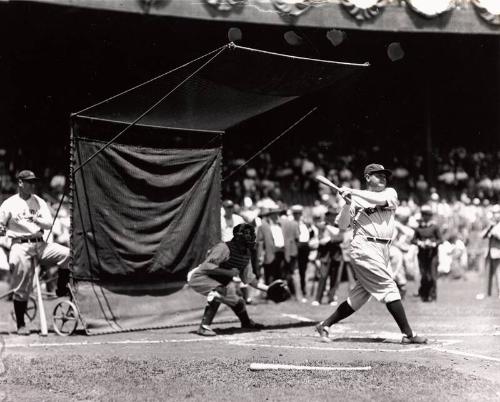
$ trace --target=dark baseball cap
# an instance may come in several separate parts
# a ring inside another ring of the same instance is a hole
[[[21,170],[16,176],[17,179],[20,180],[26,181],[33,180],[38,180],[38,179],[34,173],[35,172],[33,172],[29,170]]]
[[[364,175],[368,175],[376,173],[383,173],[387,175],[389,178],[392,174],[392,171],[389,170],[384,168],[384,166],[380,164],[373,163],[368,165],[367,165],[364,170]]]

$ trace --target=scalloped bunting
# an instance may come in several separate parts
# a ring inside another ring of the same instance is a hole
[[[231,11],[234,7],[239,6],[243,6],[246,2],[246,0],[205,0],[206,3],[211,6],[215,8],[219,11]]]
[[[389,0],[342,0],[342,4],[353,17],[358,21],[363,21],[371,19],[380,15],[383,9],[387,4]]]
[[[311,5],[311,0],[271,0],[271,2],[276,9],[280,12],[294,17],[298,16],[308,10]]]
[[[438,16],[453,9],[455,5],[455,0],[406,0],[409,7],[416,12],[421,15],[427,18],[433,18]]]
[[[473,3],[480,17],[490,24],[500,26],[500,0],[472,0]]]

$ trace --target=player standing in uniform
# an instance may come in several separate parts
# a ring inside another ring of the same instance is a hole
[[[59,269],[68,272],[69,254],[69,248],[55,243],[46,243],[43,238],[43,230],[49,230],[52,225],[52,217],[48,206],[43,199],[34,194],[36,177],[32,171],[23,170],[16,176],[18,181],[18,193],[5,200],[0,207],[0,233],[6,230],[6,234],[11,240],[11,247],[9,255],[9,263],[13,270],[12,276],[13,300],[17,326],[17,334],[22,335],[29,335],[30,331],[25,324],[24,316],[27,308],[28,299],[31,292],[34,276],[34,259],[43,264],[57,265]]]
[[[227,242],[220,242],[210,249],[204,262],[189,272],[188,277],[188,284],[195,291],[207,297],[207,303],[201,323],[196,333],[203,336],[213,336],[217,334],[209,327],[221,303],[228,305],[240,320],[242,328],[253,329],[262,329],[263,325],[256,323],[249,318],[246,308],[245,300],[237,295],[236,288],[232,277],[239,276],[244,283],[263,291],[268,291],[268,286],[258,282],[251,265],[251,251],[256,245],[256,236],[254,226],[244,223],[233,227],[233,239]]]
[[[392,188],[386,188],[387,178],[392,173],[379,164],[370,164],[365,167],[364,173],[368,189],[364,190],[351,189],[343,187],[340,192],[346,203],[342,208],[337,220],[340,229],[346,229],[352,225],[354,232],[351,247],[351,264],[356,277],[356,284],[350,291],[347,300],[340,304],[336,311],[329,317],[315,326],[323,341],[330,341],[328,328],[332,325],[346,318],[359,309],[373,296],[379,301],[385,303],[389,311],[395,320],[403,335],[402,344],[420,344],[427,343],[427,339],[413,332],[408,322],[397,285],[393,279],[390,265],[389,248],[394,230],[395,209],[398,203],[397,192]]]

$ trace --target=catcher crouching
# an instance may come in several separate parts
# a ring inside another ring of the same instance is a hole
[[[188,284],[195,291],[207,297],[207,303],[200,326],[196,333],[203,336],[215,336],[216,334],[210,327],[214,317],[221,303],[225,304],[231,308],[241,322],[242,328],[251,329],[262,329],[264,326],[255,322],[249,318],[244,299],[237,295],[233,277],[239,277],[242,282],[267,293],[269,286],[259,283],[252,269],[251,262],[251,250],[256,246],[256,238],[254,226],[244,223],[233,227],[233,239],[227,242],[220,242],[210,249],[204,262],[189,272],[188,277]]]

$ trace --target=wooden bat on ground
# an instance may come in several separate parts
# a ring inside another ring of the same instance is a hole
[[[48,330],[46,317],[41,290],[39,276],[40,271],[40,267],[37,263],[34,268],[35,270],[35,283],[37,291],[37,301],[38,309],[40,320],[41,336],[48,336]],[[35,260],[32,256],[32,266],[35,265]]]

